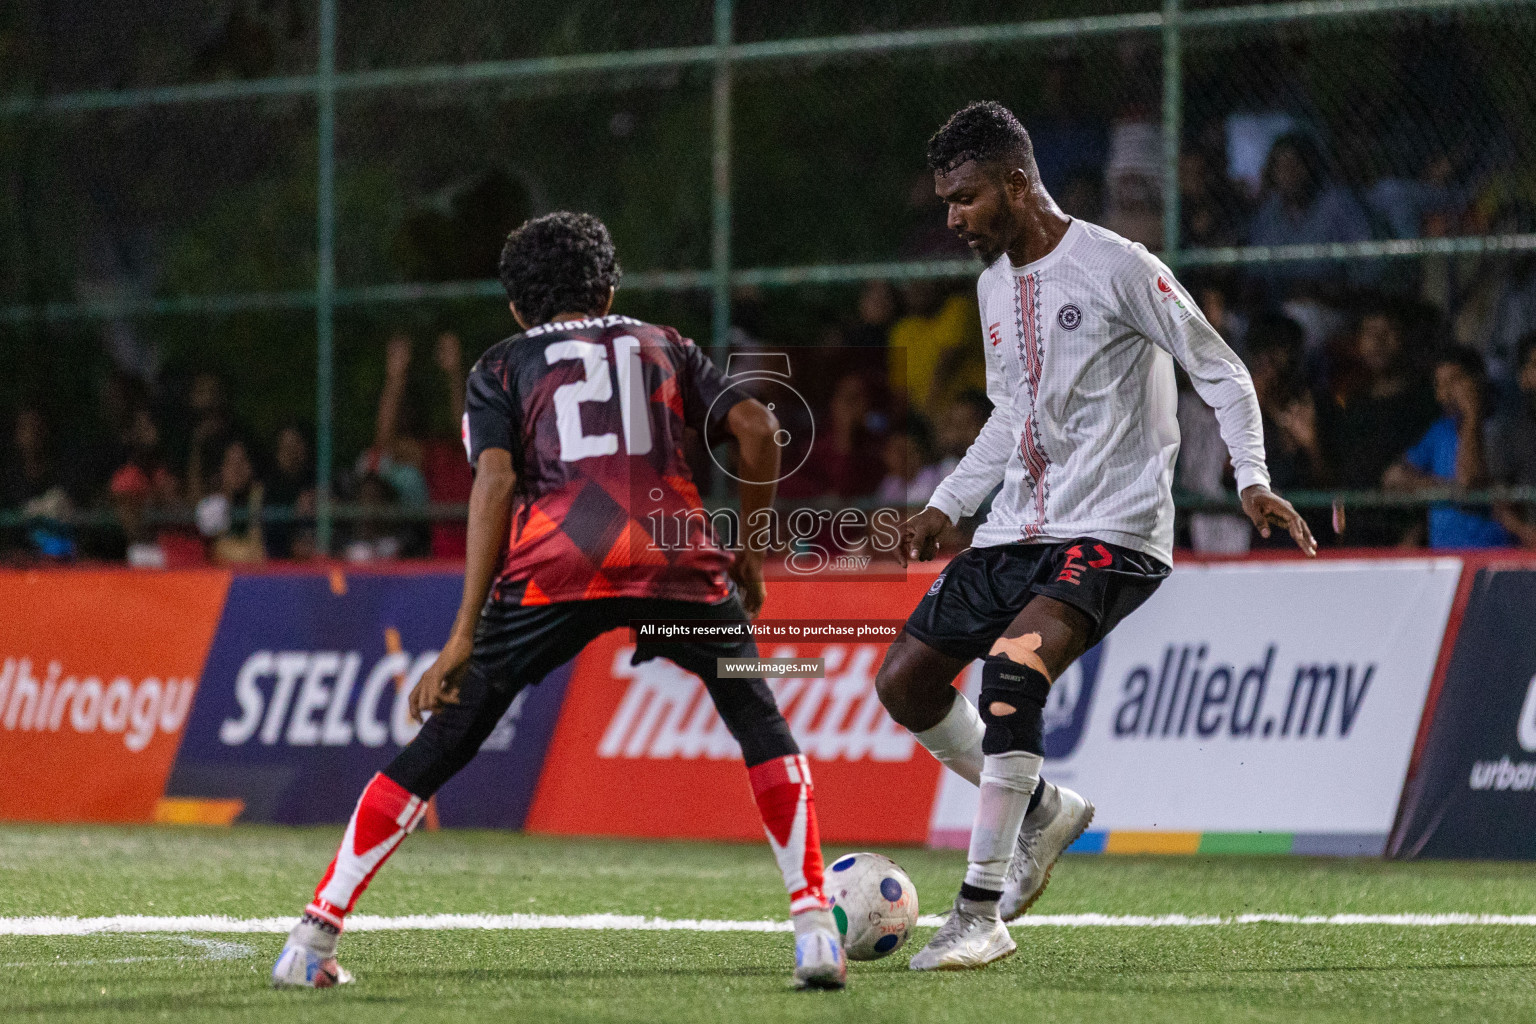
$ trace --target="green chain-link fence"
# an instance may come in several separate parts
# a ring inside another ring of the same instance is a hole
[[[267,432],[313,394],[321,548],[332,539],[331,483],[337,454],[365,444],[381,377],[379,342],[389,331],[457,329],[476,348],[508,330],[499,285],[487,277],[501,232],[527,214],[564,206],[597,212],[612,226],[625,268],[624,309],[680,325],[724,352],[735,328],[809,345],[830,340],[827,311],[853,308],[861,282],[949,281],[962,292],[979,268],[947,241],[921,162],[925,138],[964,101],[994,97],[1011,105],[1035,135],[1047,180],[1065,207],[1147,243],[1178,269],[1237,290],[1305,274],[1426,297],[1453,317],[1536,241],[1536,87],[1523,69],[1536,45],[1536,3],[1531,0],[1338,0],[1242,5],[1057,0],[1011,11],[992,4],[890,2],[792,6],[753,0],[628,5],[441,3],[242,0],[211,21],[162,25],[127,7],[79,38],[101,40],[102,54],[72,44],[64,10],[0,22],[9,68],[1,73],[0,333],[33,387],[69,389],[86,353],[109,349],[119,361],[184,360],[217,366]],[[1254,241],[1270,148],[1284,135],[1303,139],[1315,172],[1349,190],[1364,221],[1351,235],[1297,244]]]

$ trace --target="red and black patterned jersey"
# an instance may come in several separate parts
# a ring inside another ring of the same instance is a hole
[[[731,594],[727,570],[733,558],[714,543],[683,449],[685,426],[719,435],[733,400],[716,401],[730,384],[704,352],[673,329],[617,316],[545,324],[489,348],[469,374],[464,428],[466,449],[473,464],[487,448],[509,450],[518,479],[508,555],[491,594],[497,601],[525,605],[625,596],[717,603]]]

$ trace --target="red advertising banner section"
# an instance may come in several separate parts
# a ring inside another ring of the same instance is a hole
[[[216,570],[140,573],[117,570],[55,570],[0,573],[0,779],[0,820],[138,822],[152,820],[183,731],[230,581],[230,573]]]
[[[763,834],[737,746],[714,710],[702,682],[661,658],[632,667],[633,640],[625,629],[594,641],[577,661],[526,826],[529,831],[546,833],[757,840]],[[824,839],[832,841],[921,843],[926,839],[941,766],[881,708],[873,683],[889,642],[839,638],[759,641],[760,655],[775,658],[824,658],[825,678],[769,680],[812,769]],[[856,580],[772,581],[760,620],[904,621],[938,570],[925,565],[903,581],[873,584]]]

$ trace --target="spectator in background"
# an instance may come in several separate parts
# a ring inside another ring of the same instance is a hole
[[[1177,488],[1205,498],[1230,499],[1236,494],[1235,475],[1214,412],[1194,390],[1186,374],[1181,369],[1176,372],[1179,391],[1176,415],[1180,434],[1180,446],[1176,467],[1175,480]],[[1251,549],[1253,532],[1252,524],[1245,516],[1218,512],[1193,512],[1189,518],[1190,545],[1195,552],[1217,554],[1243,554]]]
[[[447,409],[453,429],[452,437],[432,436],[422,442],[422,468],[429,500],[435,504],[467,503],[473,486],[473,473],[467,459],[462,433],[465,410],[466,373],[463,367],[460,338],[452,332],[444,332],[438,337],[435,349],[435,362],[443,375],[446,388]],[[435,558],[461,559],[465,556],[467,536],[465,519],[451,521],[434,521],[431,528],[430,554]]]
[[[250,564],[265,561],[262,518],[264,487],[256,475],[250,451],[243,440],[230,439],[221,453],[218,470],[212,481],[214,489],[196,504],[196,518],[199,530],[208,542],[210,559],[217,564]],[[245,523],[237,528],[233,522],[234,510],[243,508],[247,514]]]
[[[979,316],[973,292],[946,291],[939,281],[915,278],[902,287],[907,313],[891,328],[888,364],[891,388],[906,395],[908,408],[927,415],[964,387],[985,387],[985,357],[977,337]]]
[[[1384,473],[1382,484],[1388,491],[1409,492],[1451,487],[1469,491],[1487,486],[1490,481],[1484,449],[1488,392],[1488,383],[1482,358],[1475,350],[1457,347],[1443,352],[1435,367],[1435,396],[1445,414],[1431,425],[1420,441]],[[1489,509],[1442,502],[1430,506],[1428,517],[1429,546],[1436,549],[1480,548],[1508,546],[1515,541],[1509,532],[1491,517]]]
[[[425,511],[430,500],[427,480],[423,470],[425,455],[423,444],[409,429],[404,429],[407,374],[412,356],[412,342],[409,336],[397,332],[387,342],[385,363],[386,375],[376,415],[376,427],[373,445],[359,456],[355,469],[360,482],[373,475],[388,485],[391,503],[406,509]],[[405,532],[404,554],[412,554],[427,545],[427,530]]]
[[[1402,320],[1395,309],[1376,305],[1361,315],[1329,394],[1319,410],[1319,426],[1334,485],[1347,489],[1376,490],[1387,470],[1439,415],[1429,376],[1418,368],[1404,346]],[[1399,543],[1418,517],[1389,509],[1370,509],[1349,513],[1347,535],[1350,544],[1380,545]]]
[[[1369,240],[1372,231],[1364,211],[1347,190],[1330,181],[1321,152],[1307,135],[1291,132],[1275,140],[1266,163],[1260,202],[1249,227],[1248,242],[1253,245],[1280,245],[1357,242]],[[1334,261],[1310,260],[1274,264],[1264,272],[1272,288],[1283,295],[1302,285],[1329,290],[1345,279],[1356,284],[1375,276],[1377,268],[1354,260],[1342,265]]]
[[[1389,176],[1379,179],[1366,194],[1366,207],[1385,228],[1390,237],[1399,239],[1440,236],[1447,234],[1465,197],[1452,187],[1453,167],[1450,158],[1443,153],[1436,153],[1427,158],[1419,178]]]
[[[1247,337],[1248,364],[1261,410],[1267,462],[1273,486],[1282,492],[1326,486],[1330,476],[1319,439],[1316,406],[1304,373],[1304,339],[1301,327],[1284,315],[1270,314],[1254,319]]]
[[[122,440],[126,453],[125,461],[114,471],[109,486],[109,493],[127,539],[127,561],[130,566],[141,568],[163,568],[202,561],[202,543],[173,531],[156,531],[149,526],[146,515],[152,511],[170,509],[180,504],[181,492],[180,483],[168,467],[158,424],[147,406],[138,406],[128,416],[126,437]]]
[[[191,431],[187,455],[186,487],[190,500],[195,503],[213,489],[207,476],[218,469],[224,452],[236,435],[234,420],[227,405],[225,388],[220,378],[211,372],[198,372],[189,385],[187,405],[191,423]]]
[[[1520,397],[1517,408],[1490,423],[1486,450],[1489,472],[1494,483],[1522,487],[1536,487],[1536,330],[1522,337],[1518,347],[1516,379]],[[1495,505],[1495,519],[1514,536],[1522,547],[1536,548],[1536,506],[1531,503]]]
[[[1073,217],[1096,223],[1102,222],[1104,209],[1103,196],[1103,176],[1098,170],[1079,169],[1068,176],[1061,192],[1052,194],[1057,198],[1058,204],[1064,212]]]
[[[937,452],[939,459],[940,479],[952,472],[979,434],[992,412],[993,406],[983,390],[973,388],[962,391],[947,404],[938,419],[937,440]]]
[[[1105,194],[1104,225],[1131,241],[1138,242],[1155,251],[1163,249],[1162,146],[1160,126],[1152,120],[1141,120],[1141,111],[1139,107],[1125,114],[1111,127],[1109,158],[1105,172]]]
[[[857,306],[857,316],[855,322],[842,331],[842,344],[852,348],[884,349],[888,346],[891,329],[896,320],[899,309],[897,293],[892,284],[884,279],[865,282],[860,291]]]
[[[398,505],[394,490],[387,480],[376,474],[366,474],[359,483],[358,499],[365,513],[358,522],[354,535],[344,548],[344,556],[349,562],[362,563],[394,559],[401,556],[405,548],[404,538],[389,519],[388,512]]]
[[[1108,156],[1105,163],[1103,225],[1129,239],[1155,251],[1163,248],[1163,169],[1162,136],[1157,99],[1159,92],[1156,75],[1157,55],[1144,40],[1127,36],[1117,43],[1120,102],[1109,132]]]
[[[1236,494],[1235,473],[1213,409],[1197,394],[1183,368],[1176,368],[1175,374],[1179,391],[1176,415],[1181,438],[1175,480],[1179,488],[1207,498],[1231,500]],[[1253,528],[1246,516],[1216,512],[1195,512],[1189,516],[1190,544],[1197,553],[1245,554],[1252,546]],[[1209,323],[1231,343],[1229,333],[1232,318],[1228,314],[1225,294],[1214,280],[1201,281],[1198,277],[1189,287]]]
[[[1026,126],[1033,141],[1036,162],[1042,182],[1053,197],[1067,196],[1070,181],[1079,177],[1099,181],[1108,155],[1108,126],[1093,112],[1095,106],[1084,87],[1096,74],[1088,67],[1082,53],[1069,47],[1062,47],[1048,56],[1041,71],[1040,98]],[[1063,204],[1063,209],[1075,215],[1088,216]]]
[[[290,424],[280,429],[275,443],[272,462],[273,470],[265,486],[265,500],[269,505],[292,510],[296,521],[273,523],[265,528],[265,537],[268,556],[275,559],[311,559],[316,553],[313,529],[303,521],[314,518],[316,507],[316,492],[308,439],[298,426]]]
[[[869,384],[861,373],[847,373],[836,382],[826,415],[817,417],[814,443],[803,466],[781,483],[780,493],[789,498],[812,498],[833,496],[849,499],[873,495],[884,477],[883,438],[877,429],[876,416]]]
[[[27,548],[36,555],[51,559],[67,559],[75,554],[75,546],[67,521],[73,509],[73,502],[64,482],[62,465],[52,445],[47,423],[40,409],[25,406],[15,415],[11,443],[0,463],[0,509],[19,511],[25,518],[24,529]]]
[[[1244,201],[1241,193],[1225,175],[1225,158],[1221,153],[1202,147],[1192,147],[1181,152],[1179,163],[1181,241],[1184,246],[1199,247],[1235,246],[1241,243],[1244,233]]]
[[[934,461],[933,431],[923,420],[909,416],[902,426],[885,439],[883,457],[886,473],[877,490],[876,497],[884,505],[920,510],[927,502],[945,474]]]

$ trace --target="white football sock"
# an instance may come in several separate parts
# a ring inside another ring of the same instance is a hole
[[[956,690],[951,708],[942,720],[930,729],[914,733],[915,738],[940,762],[974,785],[980,785],[983,763],[982,741],[985,727],[977,709],[962,693]]]
[[[1019,831],[1037,783],[1043,760],[1042,755],[1021,751],[985,755],[981,773],[977,812],[970,841],[965,881],[968,885],[991,891],[1001,891]]]

